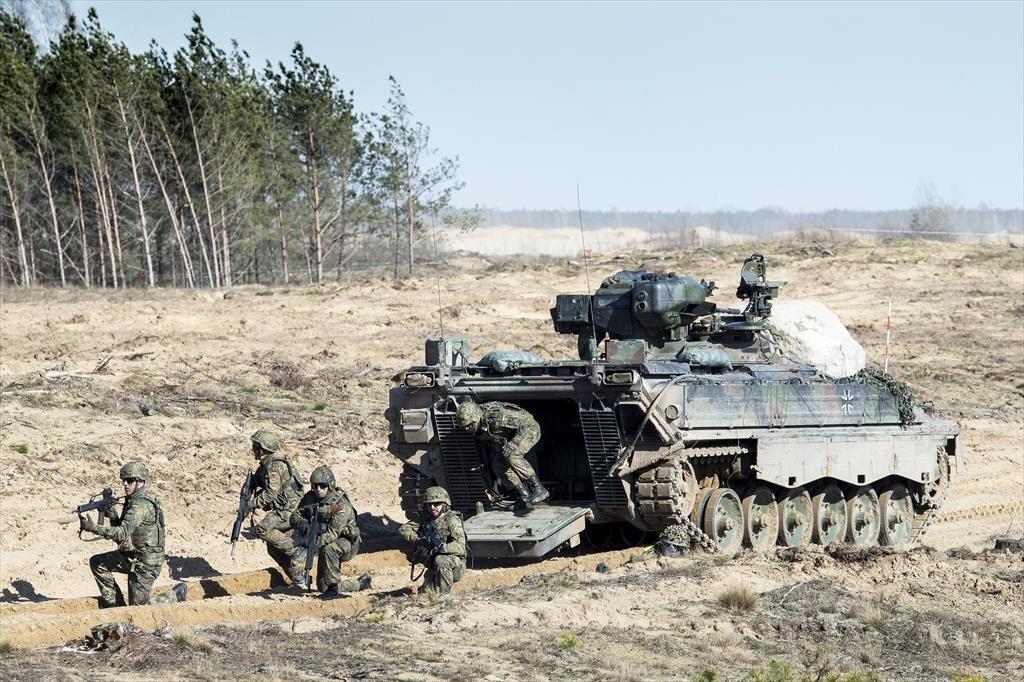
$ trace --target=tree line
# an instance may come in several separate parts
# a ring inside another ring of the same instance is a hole
[[[94,9],[81,21],[72,15],[46,51],[38,49],[21,19],[0,9],[0,281],[24,287],[47,284],[121,288],[131,286],[227,287],[240,282],[321,282],[356,266],[386,267],[396,278],[413,272],[418,258],[433,254],[432,229],[435,224],[472,225],[476,214],[451,209],[453,195],[460,187],[457,158],[441,157],[430,142],[429,128],[414,119],[399,83],[391,77],[389,99],[381,112],[360,112],[336,75],[295,44],[288,61],[256,68],[237,43],[224,50],[213,42],[195,14],[185,45],[171,54],[154,43],[145,53],[135,54],[102,27]]]

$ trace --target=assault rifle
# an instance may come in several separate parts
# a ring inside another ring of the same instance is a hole
[[[113,494],[112,488],[108,487],[99,493],[92,495],[89,502],[80,505],[73,509],[72,513],[81,515],[93,510],[98,510],[98,518],[97,525],[101,526],[104,525],[104,519],[106,514],[118,500]],[[79,538],[83,532],[79,529]]]
[[[307,521],[305,536],[305,545],[306,553],[303,574],[306,589],[310,589],[312,580],[311,573],[313,562],[316,552],[316,544],[321,534],[321,528],[316,512],[318,504],[314,503],[300,508],[300,513]]]
[[[438,532],[435,520],[430,522],[426,527],[422,529],[409,557],[411,563],[410,570],[410,581],[416,581],[420,576],[415,576],[415,565],[422,565],[425,571],[429,566],[431,559],[444,548],[444,543]]]
[[[254,473],[250,470],[241,488],[239,499],[239,504],[235,521],[230,535],[231,547],[230,555],[233,560],[235,553],[235,549],[241,533],[242,525],[246,516],[251,512],[251,501],[253,496],[254,480]]]

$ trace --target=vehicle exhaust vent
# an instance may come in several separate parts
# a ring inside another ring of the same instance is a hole
[[[456,427],[454,412],[434,412],[435,423],[439,440],[443,466],[448,484],[447,488],[454,508],[468,515],[474,512],[476,500],[485,500],[485,484],[479,469],[480,464],[477,439],[471,434]]]
[[[628,503],[622,480],[617,477],[611,478],[607,474],[619,456],[621,445],[614,410],[597,403],[589,407],[580,406],[580,419],[594,488],[595,500],[598,506],[605,509],[624,509]]]

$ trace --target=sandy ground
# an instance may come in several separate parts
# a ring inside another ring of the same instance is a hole
[[[265,425],[281,431],[304,473],[321,463],[331,465],[361,513],[365,535],[382,547],[402,517],[395,488],[399,468],[386,451],[384,412],[392,375],[422,358],[422,340],[438,334],[437,285],[440,280],[445,334],[471,338],[474,357],[494,348],[520,348],[551,357],[572,357],[575,340],[552,333],[547,310],[557,293],[587,291],[586,269],[559,258],[499,260],[460,254],[440,276],[428,269],[398,283],[386,279],[291,289],[245,287],[227,291],[4,291],[0,317],[0,481],[0,602],[94,595],[86,558],[110,544],[80,542],[71,508],[115,481],[119,464],[132,457],[148,461],[168,520],[168,567],[158,584],[263,569],[269,561],[258,543],[242,542],[232,562],[227,537],[240,483],[251,463],[247,434]],[[930,609],[975,622],[1024,615],[1020,557],[969,559],[946,556],[953,547],[983,552],[999,534],[1021,536],[1024,518],[1024,250],[1011,247],[926,242],[808,243],[789,242],[681,252],[626,251],[590,260],[590,286],[616,270],[640,265],[713,279],[721,285],[718,301],[727,305],[743,259],[754,247],[768,255],[770,277],[789,281],[781,296],[818,299],[835,311],[866,350],[869,364],[882,364],[886,301],[894,302],[893,372],[960,426],[968,470],[955,480],[943,514],[925,539],[936,552],[873,558],[866,566],[832,559],[746,558],[724,567],[713,563],[698,578],[672,575],[708,559],[689,558],[668,566],[630,565],[606,575],[577,570],[557,590],[558,608],[523,587],[481,587],[440,606],[397,596],[373,602],[386,620],[315,627],[383,629],[386,639],[417,641],[418,633],[448,642],[462,653],[411,667],[427,678],[487,675],[468,663],[494,659],[508,662],[505,679],[528,669],[530,656],[514,653],[538,648],[541,677],[687,678],[715,660],[700,651],[751,651],[719,668],[744,674],[780,655],[804,674],[802,655],[830,642],[797,630],[757,630],[758,613],[791,617],[771,605],[807,573],[851,604],[850,619],[863,625],[862,606],[910,623]],[[935,678],[971,664],[967,653],[932,658],[942,665],[911,674],[888,661],[889,636],[868,624],[880,636],[879,655],[865,660],[831,649],[837,671],[877,667],[885,677]],[[729,620],[714,603],[718,592],[739,580],[762,595],[760,611],[743,615],[717,649],[696,645],[718,635],[704,628]],[[997,679],[1020,671],[1020,617],[1002,659],[986,650],[973,667]],[[616,628],[631,634],[636,651],[657,651],[662,662],[643,673],[616,666]],[[247,604],[243,620],[259,620],[262,605],[284,599],[289,618],[303,620],[302,597],[221,596]],[[399,589],[409,582],[403,568],[378,564],[382,589]],[[954,620],[931,636],[937,650],[957,651]],[[451,618],[469,619],[484,641],[463,645],[469,626]],[[365,666],[366,676],[391,677],[399,669]],[[607,624],[587,619],[604,611],[623,618]],[[17,659],[11,670],[29,671],[30,658]],[[553,644],[566,631],[582,643]],[[679,628],[686,619],[701,624],[689,634]],[[680,612],[662,609],[665,598],[677,601]],[[138,676],[147,668],[111,666]],[[142,416],[138,402],[153,408],[152,416]],[[15,616],[0,614],[6,631]],[[284,618],[272,608],[261,617]],[[276,675],[250,668],[254,677]]]

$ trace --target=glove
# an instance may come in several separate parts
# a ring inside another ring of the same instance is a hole
[[[104,511],[104,516],[110,523],[117,521],[119,517],[117,512],[113,505]]]
[[[296,523],[295,528],[299,534],[304,535],[308,532],[309,525],[309,521],[303,518],[299,518],[301,519]]]
[[[431,535],[428,539],[433,549],[438,552],[443,551],[445,545],[443,541],[436,533]]]
[[[98,533],[98,527],[95,521],[88,517],[89,516],[79,515],[80,525],[80,531],[86,531],[92,533]]]

